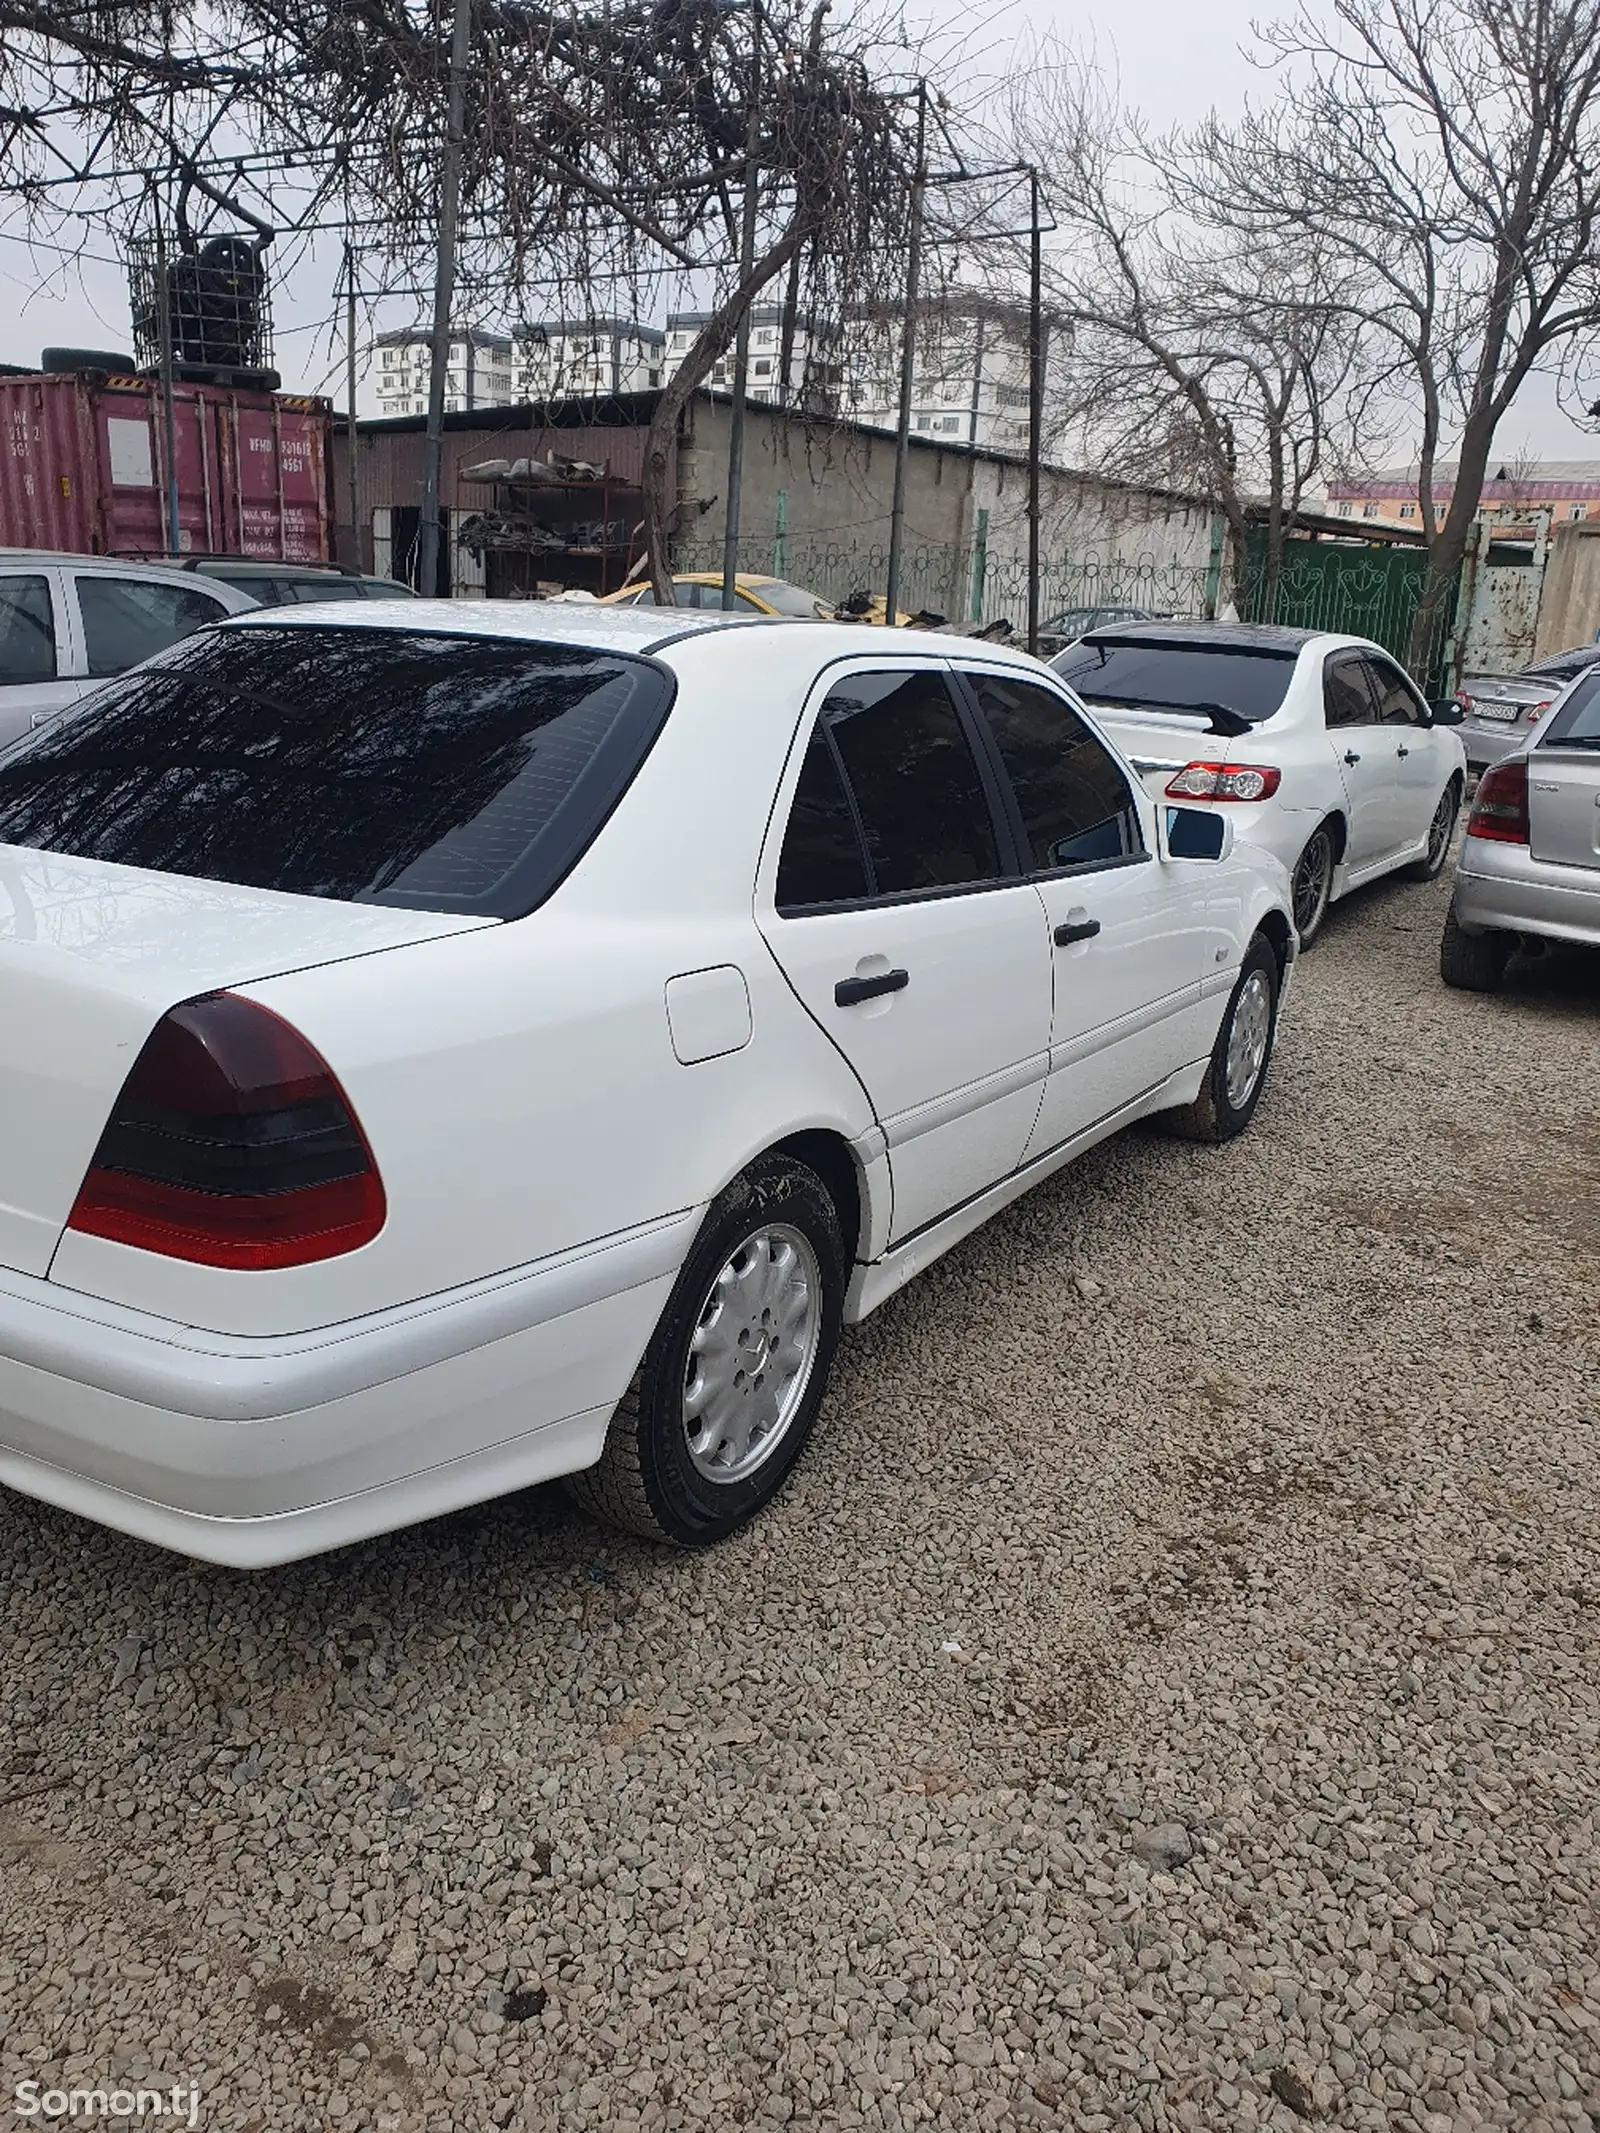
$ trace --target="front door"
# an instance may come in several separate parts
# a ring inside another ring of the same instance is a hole
[[[1324,713],[1328,745],[1339,767],[1346,794],[1347,832],[1344,862],[1349,871],[1357,874],[1380,863],[1396,849],[1399,841],[1394,788],[1396,738],[1380,724],[1366,659],[1356,651],[1331,654],[1324,669]]]
[[[1454,751],[1442,748],[1421,694],[1395,664],[1371,655],[1366,662],[1377,703],[1378,720],[1393,748],[1392,826],[1396,849],[1414,849],[1426,841],[1436,807],[1454,761]]]
[[[969,710],[958,704],[942,665],[903,660],[831,674],[809,723],[788,805],[772,907],[759,917],[773,953],[799,998],[858,1074],[886,1136],[893,1191],[892,1238],[901,1241],[1014,1170],[1035,1120],[1049,1053],[1051,948],[1038,895],[1015,873],[991,776],[974,751]]]
[[[962,670],[1000,763],[1027,872],[1044,905],[1054,958],[1050,1072],[1027,1155],[1039,1155],[1077,1135],[1154,1087],[1206,1049],[1196,1030],[1207,939],[1207,897],[1217,870],[1210,862],[1168,861],[1148,846],[1136,793],[1121,763],[1062,693],[1010,671]]]

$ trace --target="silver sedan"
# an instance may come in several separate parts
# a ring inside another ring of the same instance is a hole
[[[1544,658],[1511,677],[1472,673],[1464,677],[1457,695],[1466,713],[1460,731],[1470,768],[1481,769],[1519,753],[1568,683],[1600,662],[1600,644],[1590,644]]]
[[[1448,985],[1483,991],[1495,989],[1519,940],[1533,938],[1600,946],[1600,667],[1592,667],[1568,688],[1518,753],[1491,767],[1481,781],[1467,827],[1441,947],[1441,974]]]

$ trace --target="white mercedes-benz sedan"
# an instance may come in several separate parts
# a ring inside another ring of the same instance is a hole
[[[1451,846],[1467,775],[1458,699],[1430,704],[1385,650],[1368,639],[1252,624],[1150,620],[1096,629],[1050,662],[1147,779],[1154,795],[1195,805],[1224,807],[1235,816],[1239,836],[1274,852],[1292,874],[1294,918],[1302,947],[1316,938],[1331,902],[1393,870],[1427,881],[1440,873]]]
[[[399,603],[261,611],[168,651],[0,760],[0,1482],[193,1556],[246,1567],[290,1560],[560,1475],[583,1505],[632,1530],[687,1545],[725,1536],[775,1494],[812,1430],[843,1324],[860,1319],[1005,1203],[1126,1122],[1160,1112],[1188,1135],[1223,1142],[1246,1125],[1260,1097],[1295,949],[1285,872],[1213,813],[1155,804],[1063,686],[1026,656],[962,640],[641,610],[487,605],[429,612]]]

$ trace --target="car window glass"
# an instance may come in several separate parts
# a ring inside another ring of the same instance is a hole
[[[357,581],[330,573],[323,579],[304,579],[286,582],[286,597],[303,604],[335,600],[351,600],[362,598],[360,585]]]
[[[869,877],[855,821],[834,750],[820,721],[811,734],[781,851],[776,896],[780,911],[860,899],[870,894]]]
[[[269,577],[230,576],[223,581],[239,592],[266,606],[278,605],[293,597],[292,591],[283,580]]]
[[[1253,725],[1270,719],[1282,706],[1295,672],[1297,654],[1277,647],[1242,646],[1218,638],[1152,639],[1110,633],[1090,635],[1052,658],[1050,665],[1086,702],[1183,711],[1224,707]]]
[[[687,608],[699,608],[703,603],[703,595],[706,589],[697,583],[679,581],[674,584],[674,601],[677,606]]]
[[[0,686],[55,680],[57,671],[53,612],[48,579],[39,574],[0,577]]]
[[[1364,663],[1356,657],[1330,659],[1325,670],[1324,693],[1325,722],[1329,729],[1373,723],[1375,715],[1373,702],[1367,686]]]
[[[854,675],[833,687],[820,716],[839,753],[864,831],[874,894],[885,895],[951,887],[994,878],[1000,869],[992,816],[976,761],[943,676],[933,673],[899,671]]]
[[[221,603],[190,587],[82,573],[76,579],[89,673],[95,677],[115,676],[225,614]]]
[[[1143,848],[1129,782],[1106,747],[1067,703],[1046,689],[1012,676],[972,673],[968,676],[1011,782],[1022,820],[1030,868],[1041,870],[1096,863],[1137,854]]]
[[[1594,674],[1578,682],[1553,720],[1541,730],[1538,746],[1600,749],[1600,674]]]
[[[1384,724],[1421,726],[1426,723],[1425,713],[1414,690],[1397,669],[1382,661],[1370,659],[1365,662],[1370,685],[1377,700],[1379,722]]]

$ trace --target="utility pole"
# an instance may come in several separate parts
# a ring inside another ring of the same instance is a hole
[[[736,599],[751,318],[751,303],[748,296],[737,326],[726,490],[721,603],[723,611],[734,610]],[[760,0],[754,0],[751,17],[752,31],[751,77],[745,141],[746,163],[743,192],[739,270],[742,285],[748,289],[754,265],[758,202],[758,177],[756,159],[759,146],[759,113],[761,82],[760,34],[761,26]]]
[[[1045,366],[1044,329],[1042,311],[1042,266],[1039,175],[1036,167],[1029,170],[1031,223],[1029,346],[1028,493],[1027,497],[1028,561],[1027,648],[1037,657],[1039,630],[1040,468],[1042,429],[1042,406]]]
[[[423,461],[423,483],[418,536],[418,592],[427,598],[436,592],[440,538],[440,490],[443,416],[455,282],[461,168],[465,128],[465,100],[471,36],[471,0],[454,0],[448,91],[447,124],[440,183],[439,230],[431,340],[431,363]]]
[[[885,626],[895,626],[904,536],[906,478],[913,395],[916,336],[926,165],[927,83],[919,81],[916,165],[911,188],[905,304],[901,354],[900,390],[885,606]]]
[[[346,371],[347,405],[348,499],[354,565],[359,570],[365,568],[360,513],[360,489],[357,453],[357,353],[356,349],[357,299],[355,252],[352,241],[346,240],[347,291],[346,296]]]
[[[180,552],[180,511],[175,449],[175,422],[171,291],[163,206],[159,191],[152,183],[151,198],[155,222],[155,259],[157,314],[159,337],[159,374],[162,408],[165,483],[166,552],[175,558]]]

